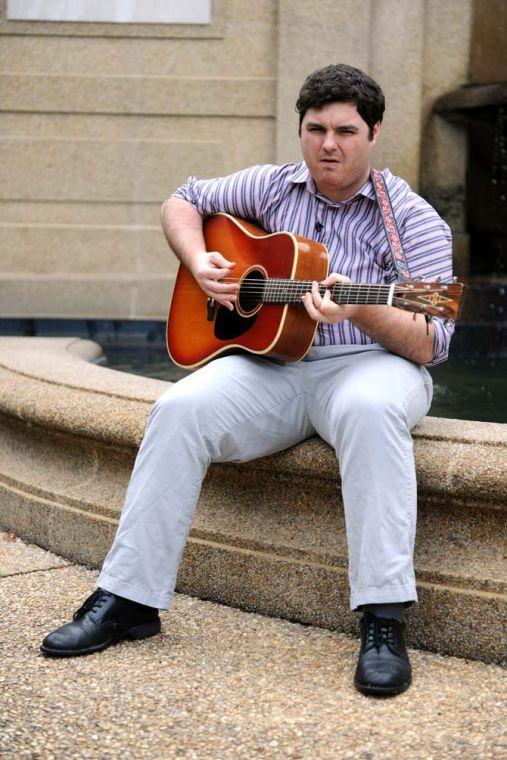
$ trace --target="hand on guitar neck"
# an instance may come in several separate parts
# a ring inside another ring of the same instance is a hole
[[[343,275],[337,273],[333,273],[319,283],[313,281],[311,291],[302,296],[302,300],[309,315],[317,322],[337,323],[345,319],[350,319],[355,306],[346,304],[338,304],[333,301],[330,288],[337,283],[352,283],[351,279]],[[319,290],[319,285],[324,286],[326,289],[322,296]]]
[[[316,321],[336,324],[347,318],[378,343],[394,353],[417,363],[424,364],[430,362],[433,354],[434,338],[434,327],[426,322],[422,314],[418,320],[416,315],[388,305],[374,305],[338,304],[333,301],[330,288],[337,283],[352,283],[348,277],[333,273],[320,283],[326,287],[324,294],[320,293],[317,282],[312,282],[312,291],[301,297],[309,316]]]

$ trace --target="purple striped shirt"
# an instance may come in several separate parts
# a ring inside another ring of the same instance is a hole
[[[269,232],[289,231],[296,235],[320,241],[326,246],[330,257],[330,271],[342,274],[359,283],[390,284],[397,279],[373,185],[369,179],[353,197],[345,201],[332,201],[319,193],[305,163],[254,166],[225,177],[202,180],[192,177],[172,195],[187,201],[204,217],[221,211],[253,221]],[[385,178],[411,277],[434,281],[438,276],[446,283],[452,280],[452,249],[450,228],[426,201],[412,191],[405,181],[385,169],[381,172]],[[352,344],[371,344],[373,340],[347,319],[337,324],[319,323],[313,345]],[[454,325],[452,321],[434,317],[435,334],[433,359],[427,367],[446,360]]]

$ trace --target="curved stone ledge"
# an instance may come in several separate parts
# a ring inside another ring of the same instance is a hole
[[[102,353],[96,343],[77,339],[0,338],[0,524],[53,551],[93,567],[99,567],[113,537],[129,476],[151,404],[167,388],[167,383],[110,370],[92,363]],[[210,468],[178,579],[178,589],[206,598],[314,624],[353,632],[357,620],[348,610],[346,539],[339,493],[339,475],[332,449],[316,437],[285,452],[242,465],[215,465]],[[416,565],[420,603],[411,609],[411,642],[429,649],[491,661],[501,659],[502,618],[505,602],[505,567],[502,562],[503,512],[507,503],[506,452],[506,425],[426,418],[414,432],[419,488],[419,508]],[[463,618],[474,616],[474,637],[463,633]]]
[[[139,447],[150,407],[168,386],[165,382],[120,372],[90,363],[101,356],[101,347],[89,340],[62,338],[5,338],[0,338],[0,412],[51,429],[133,448]],[[478,422],[427,417],[413,430],[419,492],[434,497],[440,496],[447,502],[480,505],[490,508],[504,508],[507,504],[507,426],[498,423]],[[333,450],[319,438],[314,437],[282,453],[258,460],[243,467],[327,480],[340,481]]]
[[[142,437],[147,414],[152,403],[167,387],[167,383],[109,369],[90,363],[101,355],[101,347],[91,341],[71,338],[11,338],[0,338],[0,412],[56,430],[131,447],[138,446]]]

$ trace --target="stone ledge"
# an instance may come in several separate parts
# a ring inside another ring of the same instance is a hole
[[[149,407],[168,388],[165,382],[120,372],[89,363],[100,355],[100,347],[90,341],[72,338],[29,338],[1,337],[0,342],[0,412],[60,431],[98,439],[104,442],[137,448],[141,442]],[[440,493],[461,503],[470,503],[470,486],[474,488],[473,504],[483,503],[486,507],[507,507],[507,468],[504,463],[507,446],[507,426],[498,423],[465,421],[426,417],[413,431],[420,492],[435,495]],[[319,438],[313,437],[286,451],[242,466],[249,470],[265,469],[287,475],[300,474],[339,482],[333,450]],[[442,473],[441,460],[445,460],[446,466]]]
[[[434,103],[433,110],[437,113],[447,116],[455,114],[458,112],[465,112],[473,109],[484,108],[492,106],[501,106],[507,104],[507,85],[504,81],[495,83],[475,85],[464,85],[439,97]]]

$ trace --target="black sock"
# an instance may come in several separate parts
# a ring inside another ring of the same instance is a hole
[[[376,617],[389,618],[393,618],[400,622],[403,622],[403,618],[405,603],[401,602],[402,603],[388,603],[368,604],[363,606],[363,610],[373,613]]]

